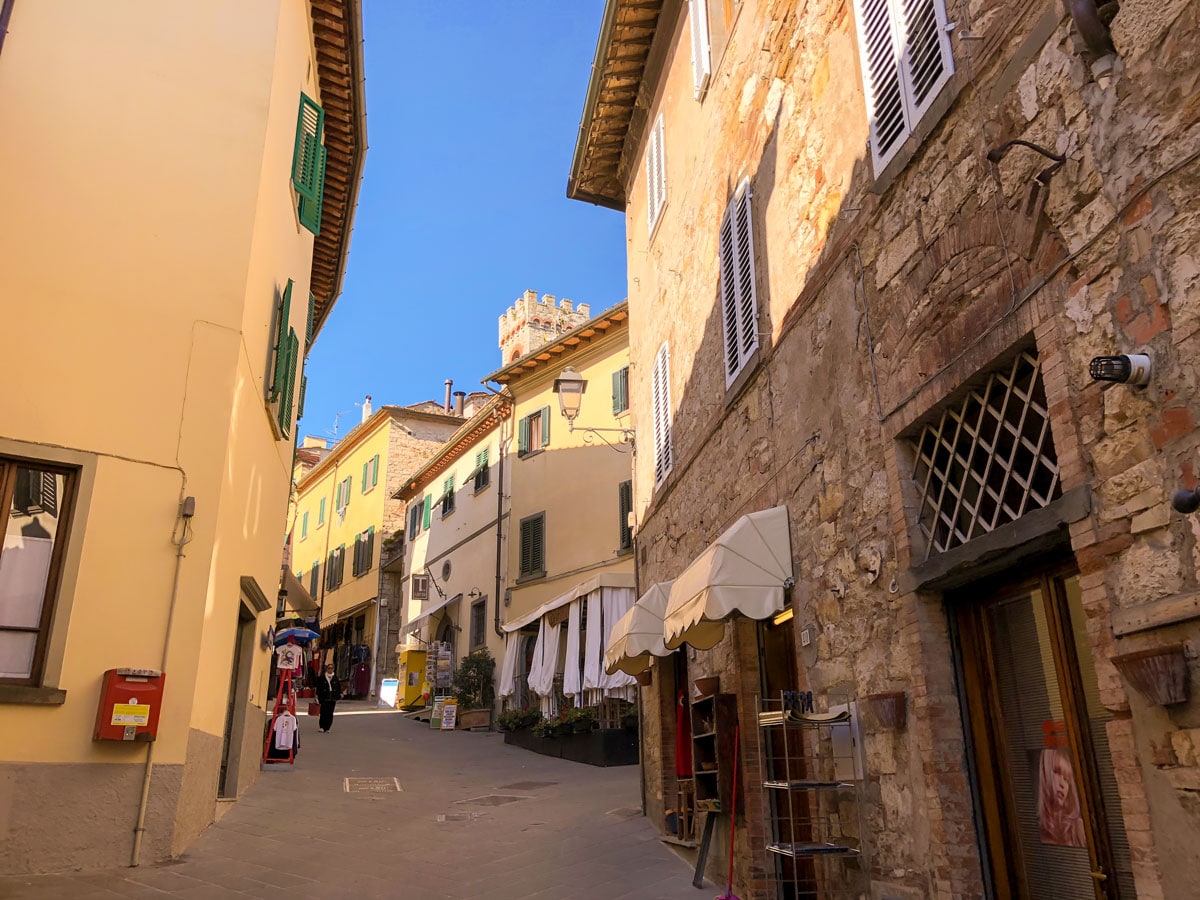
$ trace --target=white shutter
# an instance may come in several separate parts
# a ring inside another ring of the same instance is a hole
[[[652,390],[655,484],[660,483],[672,469],[671,410],[669,376],[669,353],[668,346],[665,342],[657,353],[652,374]]]
[[[692,40],[691,44],[695,99],[701,99],[708,85],[711,73],[711,52],[709,28],[707,14],[707,0],[689,0],[689,16]]]
[[[878,174],[896,153],[953,73],[953,64],[946,24],[944,0],[855,0],[854,5],[870,132],[870,139],[874,171]]]
[[[646,164],[647,178],[647,198],[648,232],[652,233],[666,200],[665,160],[664,155],[664,123],[661,113],[655,123],[650,135]]]
[[[753,225],[750,182],[748,178],[743,180],[726,209],[720,229],[720,280],[724,334],[724,355],[727,388],[731,385],[759,346],[758,310],[754,256]]]

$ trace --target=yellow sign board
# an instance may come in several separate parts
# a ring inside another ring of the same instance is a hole
[[[151,708],[150,704],[114,704],[111,721],[111,725],[124,725],[147,726]]]

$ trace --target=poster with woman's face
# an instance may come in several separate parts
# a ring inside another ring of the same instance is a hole
[[[1086,847],[1084,824],[1082,820],[1079,798],[1071,760],[1067,748],[1045,748],[1040,753],[1038,788],[1038,812],[1040,839],[1045,844],[1074,847]]]

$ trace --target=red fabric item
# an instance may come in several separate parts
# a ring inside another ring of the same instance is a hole
[[[677,698],[676,758],[676,776],[693,776],[693,752],[691,736],[690,711],[684,694],[680,692]]]

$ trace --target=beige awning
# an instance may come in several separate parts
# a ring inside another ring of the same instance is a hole
[[[416,617],[404,626],[403,631],[407,633],[413,633],[422,626],[427,619],[450,604],[462,598],[463,594],[460,592],[451,596],[443,596],[435,603],[425,609]]]
[[[724,621],[736,612],[756,620],[766,619],[785,608],[785,590],[794,581],[787,508],[781,506],[743,516],[692,562],[673,583],[664,620],[664,644],[669,649],[675,649],[686,643],[698,649],[708,649],[720,642],[724,633]]]
[[[302,613],[314,612],[318,609],[318,605],[312,598],[291,570],[284,568],[283,573],[283,588],[286,594],[285,606]]]
[[[605,670],[610,676],[620,671],[630,675],[636,675],[650,667],[651,656],[663,657],[672,653],[664,644],[664,616],[673,582],[653,584],[613,627],[609,637],[604,659]]]
[[[583,597],[601,587],[635,588],[634,574],[621,572],[603,572],[585,581],[578,583],[565,593],[543,604],[533,611],[503,624],[502,631],[510,633],[539,620],[543,616],[558,609],[579,597]]]

